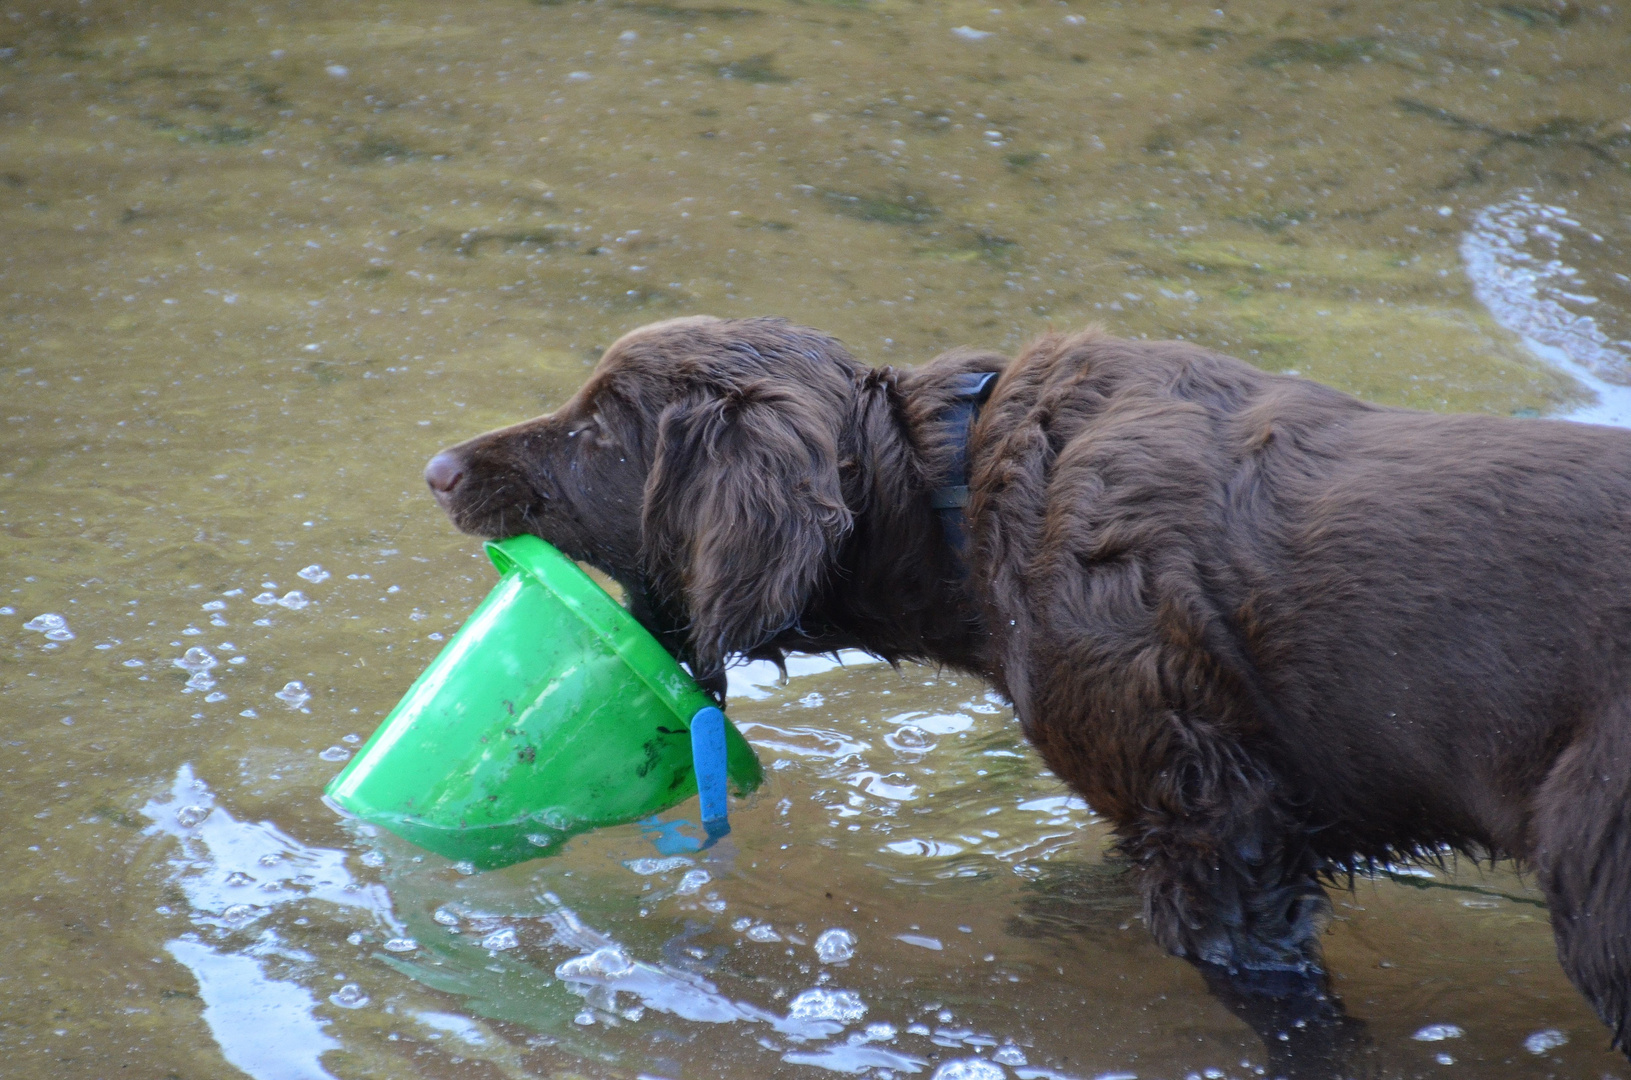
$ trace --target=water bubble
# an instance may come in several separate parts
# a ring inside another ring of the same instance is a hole
[[[1543,1055],[1553,1049],[1563,1046],[1569,1042],[1569,1037],[1566,1032],[1553,1028],[1539,1031],[1527,1037],[1523,1044],[1525,1049],[1533,1055]]]
[[[624,977],[634,972],[635,966],[619,946],[603,946],[586,955],[570,959],[557,966],[555,975],[562,980],[582,982],[587,981],[605,982]]]
[[[415,939],[407,937],[390,938],[382,944],[385,951],[398,953],[416,951],[419,946]]]
[[[974,41],[982,40],[991,36],[991,32],[983,31],[964,25],[965,26],[954,27],[951,32],[956,36],[965,40]],[[937,1079],[940,1075],[937,1071],[936,1075]]]
[[[254,883],[256,879],[242,871],[234,871],[229,874],[225,880],[225,884],[234,887],[243,887]]]
[[[467,860],[461,860],[453,864],[452,869],[457,873],[463,876],[470,876],[476,873],[476,869],[474,863]]]
[[[254,709],[245,709],[240,712],[240,717],[249,718],[257,718],[258,714]]]
[[[123,666],[130,668],[137,668],[145,666],[145,662],[139,659],[132,658],[123,662]]]
[[[1421,1028],[1412,1035],[1413,1041],[1434,1042],[1460,1038],[1464,1035],[1464,1030],[1457,1025],[1449,1024],[1433,1024]]]
[[[1024,1066],[1028,1064],[1028,1058],[1020,1048],[1012,1044],[1007,1044],[997,1050],[992,1056],[992,1060],[1000,1064],[1012,1066]]]
[[[838,963],[848,961],[853,957],[857,940],[851,932],[840,928],[831,928],[818,935],[814,945],[817,956],[822,963]]]
[[[190,690],[208,690],[216,685],[216,681],[205,671],[196,671],[190,676],[185,685]]]
[[[200,824],[211,814],[213,807],[192,805],[179,808],[176,813],[176,821],[181,827],[190,829]]]
[[[358,860],[365,866],[376,869],[384,866],[385,862],[385,858],[383,854],[376,850],[371,850],[363,853]]]
[[[210,612],[218,612],[226,609],[228,605],[224,601],[218,600],[212,600],[201,605],[202,610]]]
[[[862,1037],[864,1041],[873,1042],[889,1041],[895,1038],[898,1032],[894,1025],[887,1023],[873,1023],[866,1026]]]
[[[583,1026],[590,1026],[595,1023],[596,1017],[592,1011],[587,1009],[580,1012],[574,1016],[574,1022]]]
[[[515,931],[509,928],[502,928],[487,935],[481,942],[482,947],[494,952],[510,950],[518,947],[520,943]]]
[[[312,602],[301,592],[297,590],[292,590],[274,602],[290,610],[301,610]]]
[[[0,615],[10,616],[15,614],[15,609],[10,606],[0,606]]]
[[[276,604],[279,599],[275,593],[270,591],[265,591],[252,598],[253,603],[264,606]]]
[[[436,909],[433,913],[432,918],[438,924],[449,927],[457,927],[460,923],[460,919],[457,913],[444,906]]]
[[[246,656],[233,656],[228,662],[233,665],[240,665],[248,661]]]
[[[224,692],[216,691],[206,695],[205,702],[214,703],[227,699],[228,695]]]
[[[923,729],[915,725],[907,725],[886,736],[884,742],[896,751],[907,753],[923,753],[933,748],[934,744]]]
[[[42,632],[48,640],[57,642],[71,640],[76,636],[69,630],[66,619],[61,614],[47,613],[38,616],[24,624],[23,629],[33,631]]]
[[[817,988],[801,992],[790,1002],[788,1014],[790,1018],[798,1020],[832,1020],[844,1023],[854,1022],[866,1014],[867,1007],[857,993],[851,991]]]
[[[229,923],[239,926],[252,921],[262,913],[260,909],[248,904],[234,904],[225,908],[222,913],[222,918]]]
[[[745,935],[754,942],[766,943],[775,942],[782,940],[781,936],[768,924],[760,924],[750,928]]]
[[[349,744],[355,744],[361,741],[361,737],[355,733],[351,733],[341,737],[341,742]]]
[[[298,571],[297,576],[313,584],[321,583],[332,575],[317,564],[312,564]]]
[[[204,648],[197,646],[189,647],[183,657],[172,660],[174,666],[194,673],[205,672],[217,666],[219,661]]]
[[[345,1009],[356,1009],[367,1005],[371,999],[357,984],[347,983],[329,997],[329,1001],[336,1006]]]
[[[344,747],[338,746],[331,746],[320,752],[318,756],[324,761],[339,762],[347,760],[351,755],[351,751]]]
[[[943,1063],[936,1070],[930,1080],[1006,1080],[1006,1072],[999,1066],[978,1058],[967,1058]]]
[[[680,868],[694,865],[694,860],[685,856],[673,856],[665,858],[640,858],[626,861],[623,865],[635,873],[642,875],[653,875],[667,873]]]
[[[300,680],[291,680],[273,696],[285,702],[290,708],[295,709],[302,707],[310,700],[311,696]]]
[[[697,892],[712,879],[708,871],[701,869],[695,869],[687,872],[682,876],[676,890],[677,895],[691,895]]]

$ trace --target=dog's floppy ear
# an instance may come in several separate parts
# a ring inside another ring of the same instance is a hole
[[[642,535],[645,571],[666,596],[682,599],[690,620],[687,658],[700,678],[720,674],[727,656],[752,649],[796,622],[826,564],[853,523],[841,491],[831,402],[823,395],[799,387],[781,388],[757,382],[719,393],[699,395],[669,405],[660,416],[653,465],[644,491]]]

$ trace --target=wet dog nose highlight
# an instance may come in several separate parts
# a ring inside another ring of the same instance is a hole
[[[463,477],[462,463],[452,454],[444,452],[436,454],[427,464],[424,474],[427,483],[437,496],[444,496],[450,494]]]

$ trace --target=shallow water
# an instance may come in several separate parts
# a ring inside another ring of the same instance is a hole
[[[1624,422],[1631,414],[1631,91],[1627,16],[1595,4],[918,4],[903,2],[492,3],[451,7],[416,3],[14,6],[0,22],[2,414],[0,736],[7,741],[0,1049],[19,1076],[339,1077],[702,1076],[1247,1076],[1269,1061],[1263,1043],[1148,941],[1099,821],[1045,774],[982,686],[917,668],[804,660],[785,687],[741,670],[729,710],[769,765],[766,789],[738,808],[729,840],[684,864],[658,850],[663,833],[631,826],[580,838],[559,857],[479,875],[335,819],[316,796],[491,583],[490,570],[424,496],[418,468],[436,447],[562,401],[608,342],[638,323],[682,313],[783,314],[840,335],[866,361],[913,364],[954,343],[1013,349],[1034,333],[1099,319],[1123,334],[1180,335],[1389,404]],[[1357,880],[1326,940],[1337,987],[1369,1041],[1355,1070],[1378,1076],[1631,1076],[1556,966],[1539,894],[1509,871],[1450,865]]]

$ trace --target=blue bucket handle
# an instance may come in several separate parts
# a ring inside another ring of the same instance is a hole
[[[700,816],[710,844],[731,831],[728,819],[726,746],[726,722],[723,712],[716,707],[708,706],[697,710],[690,723],[694,769],[700,801]]]

